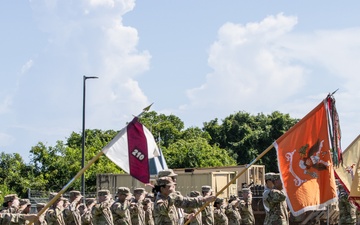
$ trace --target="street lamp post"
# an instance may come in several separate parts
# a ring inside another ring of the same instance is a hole
[[[85,138],[86,140],[85,133],[85,103],[86,85],[86,80],[89,79],[96,79],[99,77],[93,76],[83,76],[83,107],[82,126],[82,158],[81,165],[83,169],[85,165]],[[85,172],[84,172],[81,177],[81,192],[85,200],[85,178],[84,176]]]

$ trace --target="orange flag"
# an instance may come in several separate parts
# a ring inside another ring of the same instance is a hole
[[[336,187],[330,148],[327,116],[326,105],[326,101],[323,101],[300,121],[288,131],[275,141],[274,145],[277,151],[279,169],[284,189],[287,195],[287,203],[293,215],[297,216],[307,211],[314,210],[323,210],[328,205],[337,201]]]

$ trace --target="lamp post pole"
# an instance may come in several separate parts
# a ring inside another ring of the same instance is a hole
[[[83,106],[82,125],[82,156],[81,167],[84,168],[85,164],[85,138],[86,140],[85,133],[85,104],[86,86],[86,80],[89,79],[96,79],[99,77],[93,76],[83,76]],[[85,200],[85,179],[84,174],[86,173],[83,173],[81,177],[81,192],[84,197],[84,202]]]

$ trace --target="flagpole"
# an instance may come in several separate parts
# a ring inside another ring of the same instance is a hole
[[[243,174],[244,174],[247,169],[260,159],[275,146],[272,144],[259,155],[249,164],[247,164],[245,168],[238,174],[219,191],[217,192],[215,196],[217,197],[218,196],[225,190],[233,183]],[[209,205],[212,202],[207,202],[195,213],[194,217],[196,217],[201,211],[205,209],[205,207]],[[188,219],[184,225],[186,225],[190,223],[190,219],[189,221]]]
[[[50,206],[54,204],[59,197],[67,190],[69,186],[81,176],[92,164],[100,158],[104,153],[103,151],[100,151],[96,156],[89,161],[87,165],[82,168],[75,176],[75,177],[70,180],[57,194],[57,195],[50,200],[40,211],[36,216],[36,218],[30,221],[28,225],[32,225],[33,223],[39,219],[40,215],[44,213]],[[143,111],[137,116],[139,117],[145,112],[149,110],[153,103],[152,104],[144,108]]]

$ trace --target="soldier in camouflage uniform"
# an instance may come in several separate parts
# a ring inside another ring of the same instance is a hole
[[[31,209],[31,203],[29,199],[20,199],[20,204],[18,212],[22,214],[29,214]]]
[[[21,224],[29,223],[29,221],[34,221],[36,218],[36,214],[27,214],[9,213],[0,213],[0,224],[4,225]]]
[[[60,196],[46,212],[45,217],[45,219],[48,225],[65,225],[65,221],[63,215],[63,206],[64,198],[61,196]],[[50,201],[59,193],[50,193],[49,200]]]
[[[3,206],[4,207],[0,212],[1,213],[18,213],[18,210],[20,202],[18,197],[17,194],[9,194],[4,197],[4,201]]]
[[[202,225],[202,212],[199,212],[196,216],[192,221],[190,221],[189,225]],[[197,214],[195,213],[199,211],[199,208],[198,207],[194,208],[185,208],[184,211],[187,214],[193,214],[191,213]],[[189,195],[189,197],[197,197],[201,195],[200,192],[196,191],[191,191]]]
[[[153,204],[151,200],[152,199],[146,198],[142,201],[143,207],[143,209],[145,213],[145,225],[154,225],[153,210]]]
[[[39,220],[34,223],[36,225],[47,225],[47,223],[45,219],[46,211],[39,216]],[[38,213],[47,205],[44,203],[37,203],[36,205],[37,213]]]
[[[232,195],[231,195],[229,199],[227,207],[225,209],[225,213],[228,218],[228,224],[231,225],[240,225],[241,223],[241,216],[238,208],[239,204],[239,200],[236,196]]]
[[[159,171],[158,176],[158,178],[165,177],[169,177],[173,180],[172,181],[176,183],[176,180],[178,175],[174,173],[172,169],[167,169],[165,170]],[[180,225],[184,224],[185,216],[185,214],[182,208],[179,208],[177,207],[175,212],[177,219],[179,225]]]
[[[242,191],[242,199],[239,204],[240,213],[241,217],[241,224],[244,225],[255,225],[255,218],[253,213],[252,204],[252,193],[250,189],[248,188],[243,188]]]
[[[223,198],[217,198],[214,203],[214,225],[228,225],[228,219],[225,213],[225,202]]]
[[[130,200],[132,196],[132,195],[129,188],[125,187],[119,187],[117,191],[117,200],[112,204],[111,209],[113,215],[114,225],[132,225],[131,221],[130,210],[129,212],[130,204]]]
[[[160,177],[157,181],[155,188],[158,194],[157,193],[156,199],[154,205],[154,215],[155,225],[177,225],[179,221],[176,212],[176,207],[185,208],[190,208],[201,207],[202,203],[214,200],[214,196],[200,197],[193,198],[189,197],[185,197],[181,195],[176,194],[175,189],[175,182],[169,177]],[[193,219],[194,214],[190,214],[187,219]]]
[[[267,224],[268,217],[269,211],[269,205],[267,201],[264,200],[267,199],[269,193],[272,188],[273,190],[274,185],[272,181],[272,178],[275,173],[271,172],[265,174],[265,186],[263,194],[263,203],[266,215],[265,214],[264,224]]]
[[[82,225],[81,219],[81,215],[79,210],[78,207],[81,202],[82,195],[81,195],[80,191],[73,190],[69,192],[69,205],[65,208],[64,209],[64,217],[66,225]]]
[[[131,202],[130,207],[130,212],[132,225],[144,225],[145,223],[145,213],[143,209],[142,202],[145,197],[145,189],[143,188],[137,188],[135,189],[134,190],[134,197]]]
[[[110,208],[113,203],[111,195],[109,190],[99,190],[98,193],[98,203],[95,204],[92,208],[92,223],[95,225],[113,225],[113,220],[112,213]]]
[[[357,210],[355,205],[349,201],[348,196],[348,194],[341,184],[339,182],[338,186],[339,194],[338,198],[339,216],[339,225],[355,225],[356,223],[356,212]]]
[[[82,225],[93,225],[92,220],[92,208],[96,203],[96,199],[94,198],[86,198],[85,201],[84,211],[81,215],[81,217]]]
[[[288,225],[289,223],[289,214],[287,208],[286,200],[286,196],[284,192],[281,190],[283,189],[281,180],[280,179],[280,174],[276,174],[272,175],[272,180],[274,184],[274,188],[270,190],[266,198],[267,199],[263,199],[269,206],[269,211],[266,223],[263,224],[265,225]]]
[[[201,214],[202,214],[202,224],[205,225],[214,225],[214,209],[212,204],[208,204],[204,209]],[[204,197],[208,196],[212,196],[212,190],[210,186],[206,185],[205,185],[203,186],[202,187],[202,196]]]

